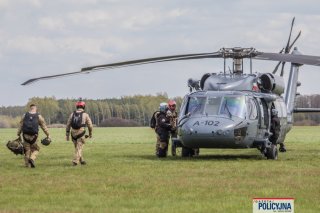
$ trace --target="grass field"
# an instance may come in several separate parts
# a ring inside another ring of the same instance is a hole
[[[256,149],[238,150],[201,150],[199,157],[188,159],[170,156],[165,159],[157,159],[154,155],[154,145],[155,137],[153,131],[148,128],[95,128],[94,133],[94,138],[86,143],[84,154],[89,165],[74,167],[70,165],[73,154],[73,144],[64,140],[64,129],[50,129],[54,141],[49,147],[41,146],[40,155],[36,162],[37,167],[33,169],[28,169],[23,166],[23,156],[15,156],[5,147],[6,141],[15,138],[16,129],[0,129],[1,144],[0,149],[0,212],[252,212],[252,197],[295,197],[295,212],[320,212],[320,134],[319,127],[294,127],[286,139],[288,152],[284,154],[280,153],[277,161],[265,160]]]

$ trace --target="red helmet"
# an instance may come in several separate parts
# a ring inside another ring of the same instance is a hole
[[[176,102],[173,100],[169,100],[168,103],[168,108],[173,111],[176,109]]]
[[[76,104],[76,108],[83,108],[84,110],[85,106],[85,102],[81,100],[82,101],[78,101]]]

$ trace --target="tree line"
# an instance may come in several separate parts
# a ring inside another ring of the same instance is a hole
[[[120,98],[102,99],[97,100],[87,99],[83,99],[86,103],[86,112],[91,116],[93,123],[97,126],[147,126],[154,111],[158,109],[159,103],[168,101],[169,99],[167,93],[160,93],[156,95],[146,95],[124,96]],[[78,99],[57,99],[54,97],[34,97],[29,99],[28,103],[24,106],[18,106],[0,107],[0,128],[4,128],[17,127],[19,121],[22,115],[28,110],[28,106],[32,103],[34,103],[38,106],[38,110],[44,117],[48,125],[66,124],[68,117],[75,109],[75,104]],[[299,113],[294,115],[294,120],[296,125],[318,125],[320,122],[320,113]],[[296,98],[296,107],[303,108],[320,108],[320,95],[303,95]],[[182,97],[173,98],[177,103],[177,109],[179,109],[182,101]]]
[[[93,123],[97,126],[145,126],[149,125],[149,122],[154,111],[158,110],[159,106],[159,103],[168,101],[169,99],[167,93],[160,93],[156,95],[146,95],[124,96],[120,98],[102,99],[97,100],[87,99],[83,99],[86,103],[86,111],[90,116]],[[59,124],[66,124],[67,120],[72,112],[75,110],[75,104],[78,99],[57,99],[54,97],[46,97],[42,98],[38,97],[34,97],[29,99],[28,103],[24,106],[20,106],[0,107],[0,116],[2,116],[2,124],[0,121],[0,127],[15,127],[14,123],[28,110],[28,106],[32,103],[36,104],[39,112],[45,119],[48,125]],[[177,104],[177,109],[179,109],[182,101],[182,97],[173,98]]]

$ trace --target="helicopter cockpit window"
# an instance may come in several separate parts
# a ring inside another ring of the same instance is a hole
[[[205,109],[205,114],[210,115],[218,115],[222,97],[208,97]]]
[[[224,97],[222,103],[220,110],[220,114],[226,115],[231,117],[234,116],[242,118],[245,118],[246,111],[245,98],[244,96],[238,96],[236,97]]]
[[[258,116],[257,106],[255,102],[252,98],[248,98],[247,101],[247,106],[248,118],[251,120],[255,120],[259,117]]]
[[[206,101],[206,97],[189,97],[189,99],[186,112],[185,114],[190,113],[191,115],[202,114],[203,112]]]

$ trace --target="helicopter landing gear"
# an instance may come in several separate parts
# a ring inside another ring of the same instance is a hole
[[[195,150],[194,149],[183,146],[182,149],[181,156],[184,157],[193,157],[195,154]]]
[[[277,160],[278,158],[278,153],[277,146],[276,144],[272,144],[269,140],[264,140],[266,141],[261,141],[257,142],[257,146],[256,146],[261,153],[263,155],[268,159]]]
[[[176,138],[172,138],[171,147],[171,152],[172,156],[177,156],[181,155],[182,151],[182,146],[183,146],[180,141]]]
[[[193,148],[184,147],[183,145],[181,155],[183,157],[190,157],[199,156],[200,150],[199,148],[191,149]]]
[[[271,147],[266,148],[266,152],[265,155],[267,158],[268,159],[277,160],[278,156],[278,154],[277,145],[273,144],[272,143]]]

